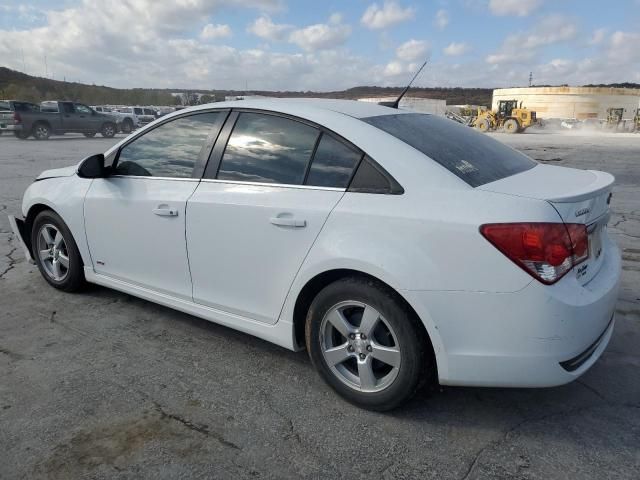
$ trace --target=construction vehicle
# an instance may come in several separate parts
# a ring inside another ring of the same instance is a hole
[[[637,108],[635,114],[633,121],[633,131],[636,132],[640,132],[640,108]]]
[[[618,108],[607,108],[607,118],[604,127],[615,131],[625,131],[626,127],[626,120],[623,119],[625,109],[620,107]]]
[[[499,100],[497,111],[479,108],[477,116],[472,125],[484,132],[501,128],[508,133],[522,133],[529,127],[537,123],[536,112],[522,107],[522,101],[518,107],[518,100]]]

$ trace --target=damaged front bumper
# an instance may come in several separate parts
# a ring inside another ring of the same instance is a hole
[[[25,223],[23,219],[16,217],[10,214],[8,217],[10,225],[14,234],[19,241],[22,248],[25,256],[28,262],[33,264],[35,263],[30,250],[28,246],[29,245],[25,239]]]

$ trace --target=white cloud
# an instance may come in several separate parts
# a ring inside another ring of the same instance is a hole
[[[604,28],[600,28],[595,30],[594,31],[590,41],[589,40],[589,44],[594,45],[598,45],[602,43],[605,39],[607,31],[608,30]]]
[[[489,0],[489,9],[494,15],[503,16],[510,15],[523,16],[527,16],[537,9],[542,5],[543,0]]]
[[[418,60],[425,59],[429,50],[430,46],[427,42],[412,39],[406,42],[399,46],[396,50],[396,55],[398,59],[409,62]]]
[[[462,55],[470,50],[470,46],[466,43],[460,42],[453,42],[443,49],[444,54],[448,56],[457,56]]]
[[[335,25],[342,23],[343,17],[341,13],[333,13],[329,18],[329,23]]]
[[[283,40],[287,36],[288,31],[292,29],[292,26],[285,24],[275,24],[268,15],[262,15],[246,28],[248,32],[266,40],[275,41]]]
[[[369,6],[364,13],[361,19],[361,23],[369,29],[384,29],[414,18],[415,13],[415,9],[411,7],[404,8],[394,1],[386,1],[381,8],[376,2]]]
[[[507,36],[498,52],[491,54],[486,57],[486,61],[491,64],[514,63],[525,63],[530,61],[538,52],[541,47],[555,44],[572,40],[577,36],[578,30],[575,24],[569,19],[560,15],[550,15],[541,19],[530,31],[514,34]]]
[[[213,39],[229,37],[233,34],[229,25],[223,24],[216,24],[216,25],[209,23],[202,30],[200,34],[200,38],[205,39]]]
[[[351,27],[347,25],[331,23],[333,24],[319,24],[311,25],[301,29],[295,30],[289,35],[289,41],[297,45],[301,48],[308,51],[331,49],[343,44],[347,39],[351,33]]]
[[[434,22],[437,27],[441,30],[445,28],[449,23],[450,19],[449,20],[449,15],[447,11],[443,9],[441,9],[437,11],[436,16]]]

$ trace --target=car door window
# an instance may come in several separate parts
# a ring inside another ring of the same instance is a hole
[[[301,185],[319,133],[316,128],[291,119],[273,115],[243,112],[239,116],[228,142],[221,162],[217,178],[223,180],[244,181]]]
[[[362,157],[362,152],[351,147],[327,133],[323,133],[313,158],[311,166],[305,184],[314,186],[346,188],[352,175],[354,169]]]
[[[91,110],[86,106],[81,104],[75,104],[75,109],[77,113],[82,114],[91,114]]]
[[[142,109],[140,108],[134,108],[134,113],[137,115],[142,115],[143,113]]]
[[[67,114],[71,114],[75,113],[74,107],[73,104],[69,103],[63,103],[62,105],[64,113]]]
[[[161,125],[155,128],[127,144],[120,150],[116,165],[115,174],[119,175],[190,178],[195,164],[211,130],[220,124],[222,112],[209,112],[179,118]]]

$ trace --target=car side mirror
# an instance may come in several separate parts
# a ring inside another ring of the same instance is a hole
[[[106,170],[104,165],[105,159],[104,154],[100,153],[88,157],[83,160],[79,165],[77,173],[79,177],[84,178],[102,178],[106,176]]]

